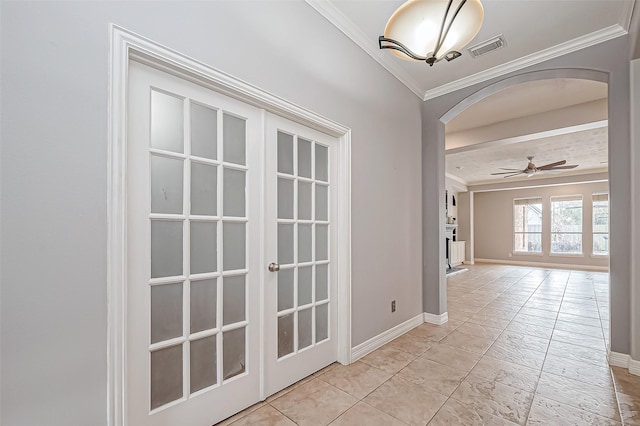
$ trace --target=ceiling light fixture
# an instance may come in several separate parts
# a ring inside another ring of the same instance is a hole
[[[389,19],[385,28],[384,35],[379,37],[379,49],[391,49],[393,54],[404,60],[415,61],[424,61],[431,66],[442,59],[449,61],[461,56],[460,52],[478,33],[483,21],[484,11],[480,0],[409,0],[398,8]]]

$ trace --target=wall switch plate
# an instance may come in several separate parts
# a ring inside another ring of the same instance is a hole
[[[392,313],[396,311],[396,302],[394,299],[391,303],[391,311]]]

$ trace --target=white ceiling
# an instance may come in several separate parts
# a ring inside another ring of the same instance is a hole
[[[430,68],[426,63],[404,61],[378,47],[378,36],[382,35],[388,19],[404,0],[305,0],[419,97],[426,100],[556,57],[627,34],[630,24],[635,0],[482,0],[485,12],[483,27],[470,46],[502,34],[506,40],[506,47],[474,59],[464,50],[462,56],[451,62],[442,61]],[[528,155],[535,155],[534,163],[539,166],[561,160],[567,160],[567,164],[580,164],[576,169],[563,172],[563,176],[607,171],[607,126],[595,125],[577,132],[569,132],[556,122],[542,138],[533,136],[483,143],[452,151],[446,155],[447,173],[468,185],[522,179],[518,177],[506,179],[490,175],[501,167],[525,169]],[[510,120],[525,120],[530,116],[607,98],[607,85],[583,80],[557,79],[523,84],[496,94],[470,107],[447,125],[447,133],[466,131],[471,132],[480,127],[497,126]],[[556,175],[537,175],[528,179],[537,179]]]
[[[607,171],[608,145],[608,131],[607,127],[589,130],[518,143],[503,145],[498,145],[446,155],[446,168],[447,172],[468,184],[483,184],[509,180],[514,181],[527,178],[527,176],[506,178],[499,176],[492,176],[491,173],[502,172],[501,168],[525,169],[528,163],[527,156],[535,156],[533,163],[538,167],[561,160],[567,160],[567,165],[578,164],[578,168],[562,171],[563,176]],[[560,176],[556,175],[535,175],[528,180],[534,179]]]
[[[451,133],[475,128],[504,121],[525,117],[549,111],[553,111],[576,105],[607,98],[607,85],[600,82],[585,80],[561,78],[535,81],[520,84],[503,90],[469,107],[459,114],[446,125],[446,132]]]
[[[474,59],[464,50],[463,56],[451,62],[442,61],[430,68],[426,63],[404,61],[378,47],[378,36],[382,35],[388,19],[403,2],[396,0],[305,0],[421,98],[428,99],[537,63],[604,41],[626,34],[629,28],[634,0],[483,0],[485,15],[482,28],[470,46],[502,34],[506,39],[506,47]]]
[[[510,177],[492,176],[491,173],[501,172],[500,167],[524,169],[528,163],[527,156],[535,156],[533,163],[539,166],[562,160],[578,165],[576,169],[562,171],[563,177],[608,171],[608,128],[599,121],[578,126],[562,127],[547,125],[544,132],[528,135],[520,133],[517,137],[502,139],[495,137],[486,142],[459,148],[448,149],[446,156],[446,172],[460,181],[470,185],[550,178],[559,176],[555,174],[538,174],[531,177],[521,176]],[[607,98],[607,87],[606,83],[574,79],[551,79],[526,83],[503,90],[469,107],[446,125],[446,131],[449,135],[454,131],[478,131],[479,127],[494,124],[494,131],[498,132],[502,124],[518,118],[522,129],[526,127],[524,119],[541,121],[541,113],[549,111],[558,117],[562,109]],[[486,135],[488,127],[482,129]]]

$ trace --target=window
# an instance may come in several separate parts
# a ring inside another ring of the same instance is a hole
[[[582,254],[582,196],[577,195],[573,196],[551,197],[551,253],[562,254]]]
[[[608,194],[593,194],[592,198],[593,212],[593,244],[592,253],[595,255],[609,255],[609,199]]]
[[[542,249],[541,245],[542,225],[542,198],[530,198],[528,199],[514,199],[514,252],[523,253],[541,253]]]

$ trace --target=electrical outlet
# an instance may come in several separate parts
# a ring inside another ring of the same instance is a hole
[[[396,302],[397,301],[393,300],[391,302],[391,311],[392,313],[396,311]]]

